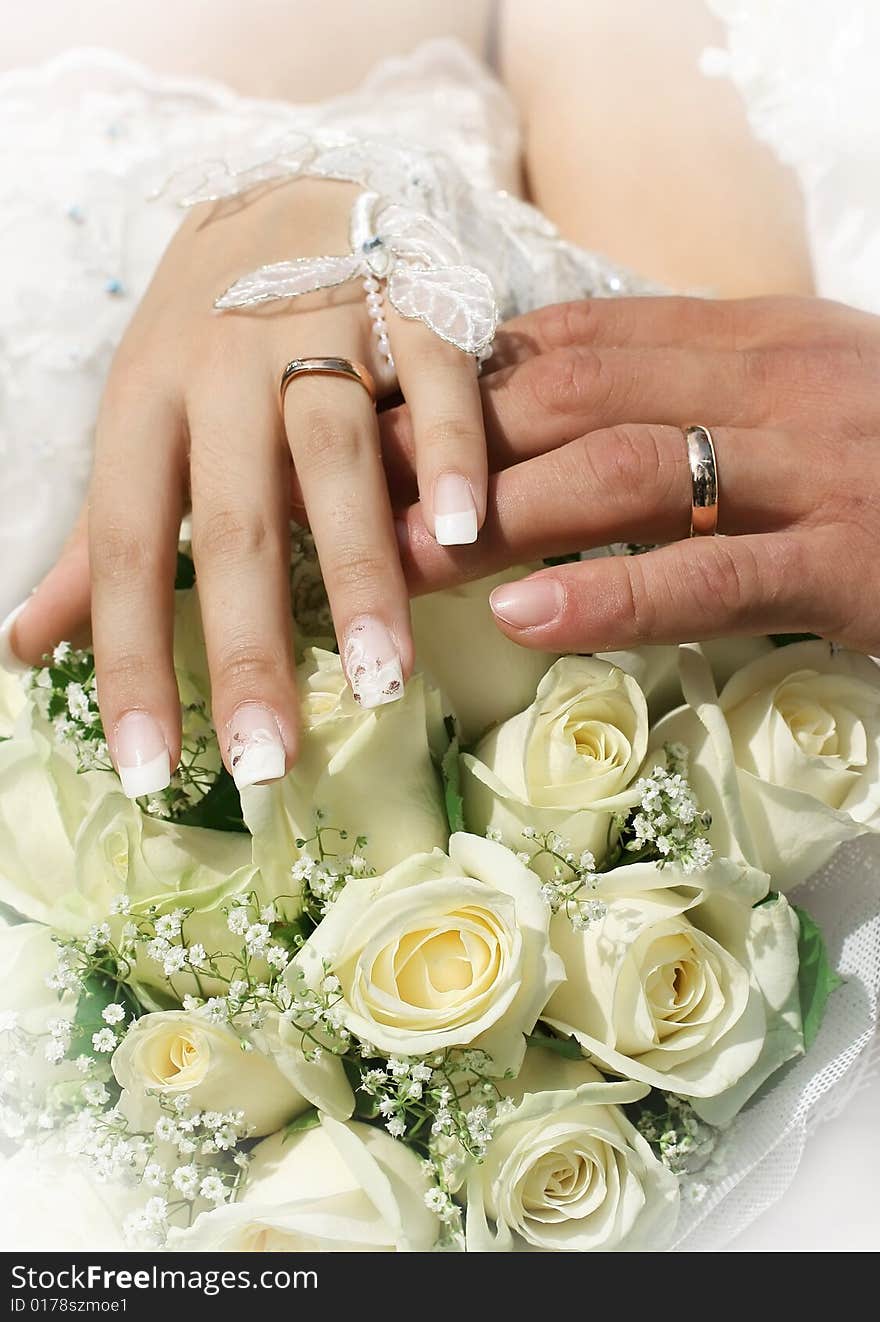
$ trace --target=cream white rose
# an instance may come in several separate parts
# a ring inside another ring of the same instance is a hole
[[[439,696],[419,675],[411,678],[401,699],[378,709],[362,710],[352,697],[338,655],[312,648],[297,672],[302,726],[297,762],[285,779],[272,785],[251,787],[242,794],[245,819],[254,837],[254,857],[269,884],[279,895],[291,892],[290,866],[300,853],[294,841],[314,835],[316,807],[322,809],[327,824],[368,838],[367,856],[373,867],[383,871],[411,854],[446,845],[448,831],[441,787],[431,754],[442,751],[443,731]]]
[[[9,716],[18,707],[10,737],[0,742],[0,900],[28,918],[47,923],[65,934],[82,935],[91,923],[104,918],[75,887],[75,841],[80,824],[103,797],[119,788],[115,778],[101,771],[79,774],[69,750],[58,746],[50,723],[37,713],[32,697],[21,707],[14,692],[8,700]]]
[[[674,1230],[679,1200],[678,1181],[656,1158],[651,1149],[620,1108],[648,1094],[647,1086],[631,1082],[608,1082],[590,1063],[567,1060],[542,1047],[530,1047],[520,1076],[504,1089],[516,1105],[497,1122],[485,1160],[465,1173],[463,1195],[466,1202],[466,1238],[468,1251],[504,1251],[524,1243],[542,1251],[571,1252],[653,1250],[664,1246]]]
[[[599,657],[624,670],[636,679],[646,697],[651,723],[682,704],[683,698],[679,668],[679,649],[677,645],[643,645],[624,651],[596,653]],[[757,658],[775,652],[776,648],[769,638],[725,638],[702,643],[701,648],[710,666],[717,686],[722,687],[740,669]]]
[[[807,642],[779,648],[741,669],[716,696],[706,662],[695,649],[681,648],[680,660],[688,706],[670,714],[656,726],[651,742],[658,748],[669,742],[683,742],[689,749],[689,778],[701,804],[713,813],[711,840],[719,852],[745,859],[770,874],[775,888],[789,889],[825,864],[840,843],[863,833],[880,831],[880,669],[872,660],[852,652],[836,651],[826,642]]]
[[[560,961],[550,950],[548,936],[549,912],[541,896],[539,878],[501,845],[462,832],[451,837],[448,856],[440,851],[413,857],[382,876],[350,882],[298,955],[289,976],[294,987],[297,968],[311,986],[320,986],[327,965],[341,983],[341,999],[336,1008],[348,1031],[389,1055],[420,1055],[453,1047],[473,1046],[488,1053],[498,1073],[518,1068],[524,1052],[524,1034],[530,1032],[562,973]]]
[[[473,742],[494,725],[523,710],[532,700],[539,682],[557,656],[516,645],[499,631],[489,606],[489,594],[498,585],[527,576],[536,566],[520,565],[493,576],[416,598],[411,603],[417,666],[433,680],[447,698],[459,722],[465,744]]]
[[[515,851],[523,848],[523,829],[557,832],[578,851],[588,849],[599,859],[605,852],[612,815],[636,802],[631,790],[644,758],[648,736],[648,716],[645,698],[637,682],[628,674],[598,659],[572,656],[558,660],[541,680],[532,704],[482,739],[472,755],[462,756],[462,786],[465,820],[468,830],[498,832],[502,841]]]
[[[245,1050],[241,1037],[228,1025],[212,1023],[203,1013],[178,1010],[150,1013],[137,1020],[113,1054],[111,1063],[114,1074],[123,1091],[121,1107],[132,1126],[143,1131],[151,1131],[162,1112],[156,1093],[171,1101],[177,1096],[188,1095],[195,1110],[243,1112],[250,1135],[261,1136],[275,1131],[310,1105],[280,1070],[272,1058],[255,1049]]]
[[[84,908],[106,920],[114,897],[123,891],[128,895],[134,917],[154,907],[159,915],[183,908],[194,910],[185,925],[188,943],[201,944],[209,951],[232,951],[236,949],[224,909],[234,896],[254,892],[266,905],[274,898],[252,860],[252,843],[249,835],[180,825],[148,816],[118,791],[104,796],[77,831],[74,861],[75,885]],[[150,958],[140,945],[134,977],[141,995],[152,988],[179,1000],[185,995],[224,995],[226,987],[222,980],[204,972],[198,981],[191,973],[178,972],[169,981],[161,964]],[[219,959],[221,973],[232,977],[232,962]],[[117,936],[126,919],[113,917],[111,927]]]
[[[676,865],[632,864],[604,874],[600,893],[608,913],[583,931],[576,930],[562,910],[551,921],[551,941],[565,964],[566,979],[548,1003],[542,1019],[561,1035],[573,1035],[600,1068],[694,1099],[719,1098],[713,1114],[734,1113],[761,1081],[791,1055],[803,1050],[797,990],[797,918],[783,897],[753,908],[766,894],[768,878],[743,864],[717,858],[705,871],[687,876]]]
[[[189,1230],[172,1230],[168,1247],[178,1251],[298,1252],[311,1251],[343,1252],[430,1251],[440,1230],[437,1218],[424,1206],[429,1184],[414,1153],[381,1130],[358,1123],[342,1124],[325,1117],[319,1126],[287,1138],[278,1133],[257,1146],[252,1155],[248,1181],[241,1201],[202,1213]]]
[[[18,718],[25,707],[27,701],[21,676],[8,672],[0,665],[0,737],[7,738],[12,735]]]

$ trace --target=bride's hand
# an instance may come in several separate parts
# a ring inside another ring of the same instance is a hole
[[[818,299],[773,298],[737,301],[661,298],[586,302],[538,312],[509,325],[498,341],[520,365],[485,378],[484,400],[491,467],[505,469],[490,480],[487,522],[479,546],[450,552],[431,543],[420,505],[410,508],[400,534],[411,591],[427,591],[519,562],[618,542],[671,543],[642,555],[611,557],[549,568],[491,594],[497,625],[516,642],[549,651],[591,651],[736,634],[811,632],[875,654],[880,646],[880,318]],[[697,423],[710,427],[718,456],[720,537],[689,539],[692,485],[682,427]],[[403,413],[394,419],[391,453],[403,483],[411,444]]]
[[[355,694],[368,707],[399,697],[413,661],[408,601],[382,462],[376,413],[366,390],[355,381],[324,375],[295,378],[288,386],[282,418],[278,389],[283,368],[293,358],[332,356],[357,360],[376,371],[376,338],[359,280],[320,294],[237,313],[213,311],[214,300],[243,274],[276,260],[349,251],[349,222],[354,186],[305,179],[197,211],[176,233],[115,358],[100,411],[86,531],[85,516],[61,560],[15,622],[11,643],[18,657],[37,664],[52,642],[78,635],[91,612],[100,706],[110,748],[128,794],[160,790],[180,754],[180,709],[172,661],[173,588],[180,515],[191,501],[193,551],[211,676],[213,714],[225,762],[240,785],[279,777],[295,758],[297,716],[290,618],[288,533],[291,502],[304,507],[319,553],[344,663]],[[474,537],[486,510],[486,454],[475,360],[416,323],[388,310],[388,330],[400,384],[412,417],[419,488],[427,524],[440,537],[440,515],[452,538]]]

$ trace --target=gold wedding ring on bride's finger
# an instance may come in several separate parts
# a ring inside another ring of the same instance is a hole
[[[692,482],[691,537],[716,535],[718,521],[718,476],[716,454],[711,432],[705,426],[695,425],[684,430]]]
[[[337,376],[354,380],[365,389],[374,405],[377,398],[374,378],[368,368],[359,362],[341,357],[294,358],[285,367],[280,380],[280,395],[283,408],[286,391],[295,377],[313,374]]]

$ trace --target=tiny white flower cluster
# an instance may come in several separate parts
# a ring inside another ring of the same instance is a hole
[[[460,1211],[449,1195],[449,1187],[468,1160],[483,1161],[497,1122],[513,1105],[500,1094],[496,1081],[487,1074],[492,1062],[482,1050],[457,1048],[425,1058],[394,1057],[362,1070],[359,1090],[370,1099],[369,1114],[381,1117],[390,1136],[423,1145],[427,1154],[424,1168],[434,1182],[424,1200],[452,1232],[460,1225]]]
[[[667,766],[657,765],[649,777],[641,779],[635,786],[639,796],[639,808],[627,825],[633,837],[626,842],[628,852],[658,855],[660,867],[665,863],[675,863],[687,874],[705,869],[711,863],[714,852],[706,836],[712,821],[710,815],[701,811],[686,777],[686,750],[678,745],[667,747]]]
[[[349,838],[346,831],[321,825],[323,814],[319,809],[316,814],[316,834],[308,839],[298,839],[295,844],[302,852],[291,868],[291,878],[303,892],[307,910],[316,922],[320,920],[350,882],[376,874],[362,852],[369,842],[363,835],[356,838],[352,852],[331,852],[325,842],[326,835],[336,835],[343,843]]]
[[[93,653],[86,649],[74,649],[67,641],[56,645],[46,666],[30,673],[29,687],[37,709],[52,725],[59,743],[69,745],[75,754],[80,771],[113,771],[100,714]],[[176,818],[200,801],[216,781],[221,767],[215,737],[204,702],[195,702],[183,708],[183,741],[180,763],[167,789],[149,797],[145,807],[152,816]]]
[[[703,1168],[714,1152],[719,1132],[698,1117],[690,1104],[684,1099],[668,1093],[662,1097],[666,1107],[661,1111],[644,1110],[637,1123],[638,1130],[655,1150],[659,1158],[674,1175],[690,1174]]]
[[[43,717],[51,721],[58,742],[75,747],[80,770],[113,770],[103,730],[99,708],[93,655],[88,650],[74,650],[68,642],[61,642],[55,648],[46,667],[30,672],[29,686],[37,709]]]
[[[608,909],[604,902],[595,896],[601,885],[601,874],[597,871],[595,858],[591,851],[575,852],[562,836],[552,831],[540,834],[533,828],[526,828],[522,835],[533,845],[533,853],[524,853],[524,860],[531,865],[543,857],[551,860],[552,876],[542,885],[541,894],[553,913],[563,911],[576,930],[585,930],[592,924],[603,919]]]
[[[279,998],[282,1004],[282,1019],[301,1034],[300,1047],[308,1060],[319,1061],[326,1050],[341,1057],[353,1049],[353,1038],[343,1022],[340,1006],[342,1000],[341,983],[325,960],[319,986],[308,986],[300,969],[293,970],[288,980],[278,986]]]
[[[191,1215],[208,1206],[231,1201],[245,1178],[249,1157],[238,1146],[247,1135],[243,1112],[190,1111],[190,1096],[180,1095],[171,1102],[160,1094],[154,1094],[162,1111],[151,1134],[133,1133],[118,1108],[101,1109],[111,1096],[102,1083],[86,1083],[82,1090],[91,1109],[80,1110],[61,1132],[68,1155],[89,1159],[99,1179],[153,1191],[144,1204],[129,1215],[122,1230],[131,1248],[159,1248],[165,1243],[171,1211],[186,1203],[192,1204]]]

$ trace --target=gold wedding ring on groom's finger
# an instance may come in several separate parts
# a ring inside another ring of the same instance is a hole
[[[718,521],[718,475],[715,448],[710,431],[704,426],[695,425],[687,428],[685,434],[692,485],[691,537],[716,535]]]
[[[374,378],[368,368],[359,362],[341,357],[294,358],[285,366],[279,386],[282,410],[287,389],[295,377],[313,374],[335,376],[352,379],[361,385],[367,392],[371,401],[375,406],[377,397]]]

